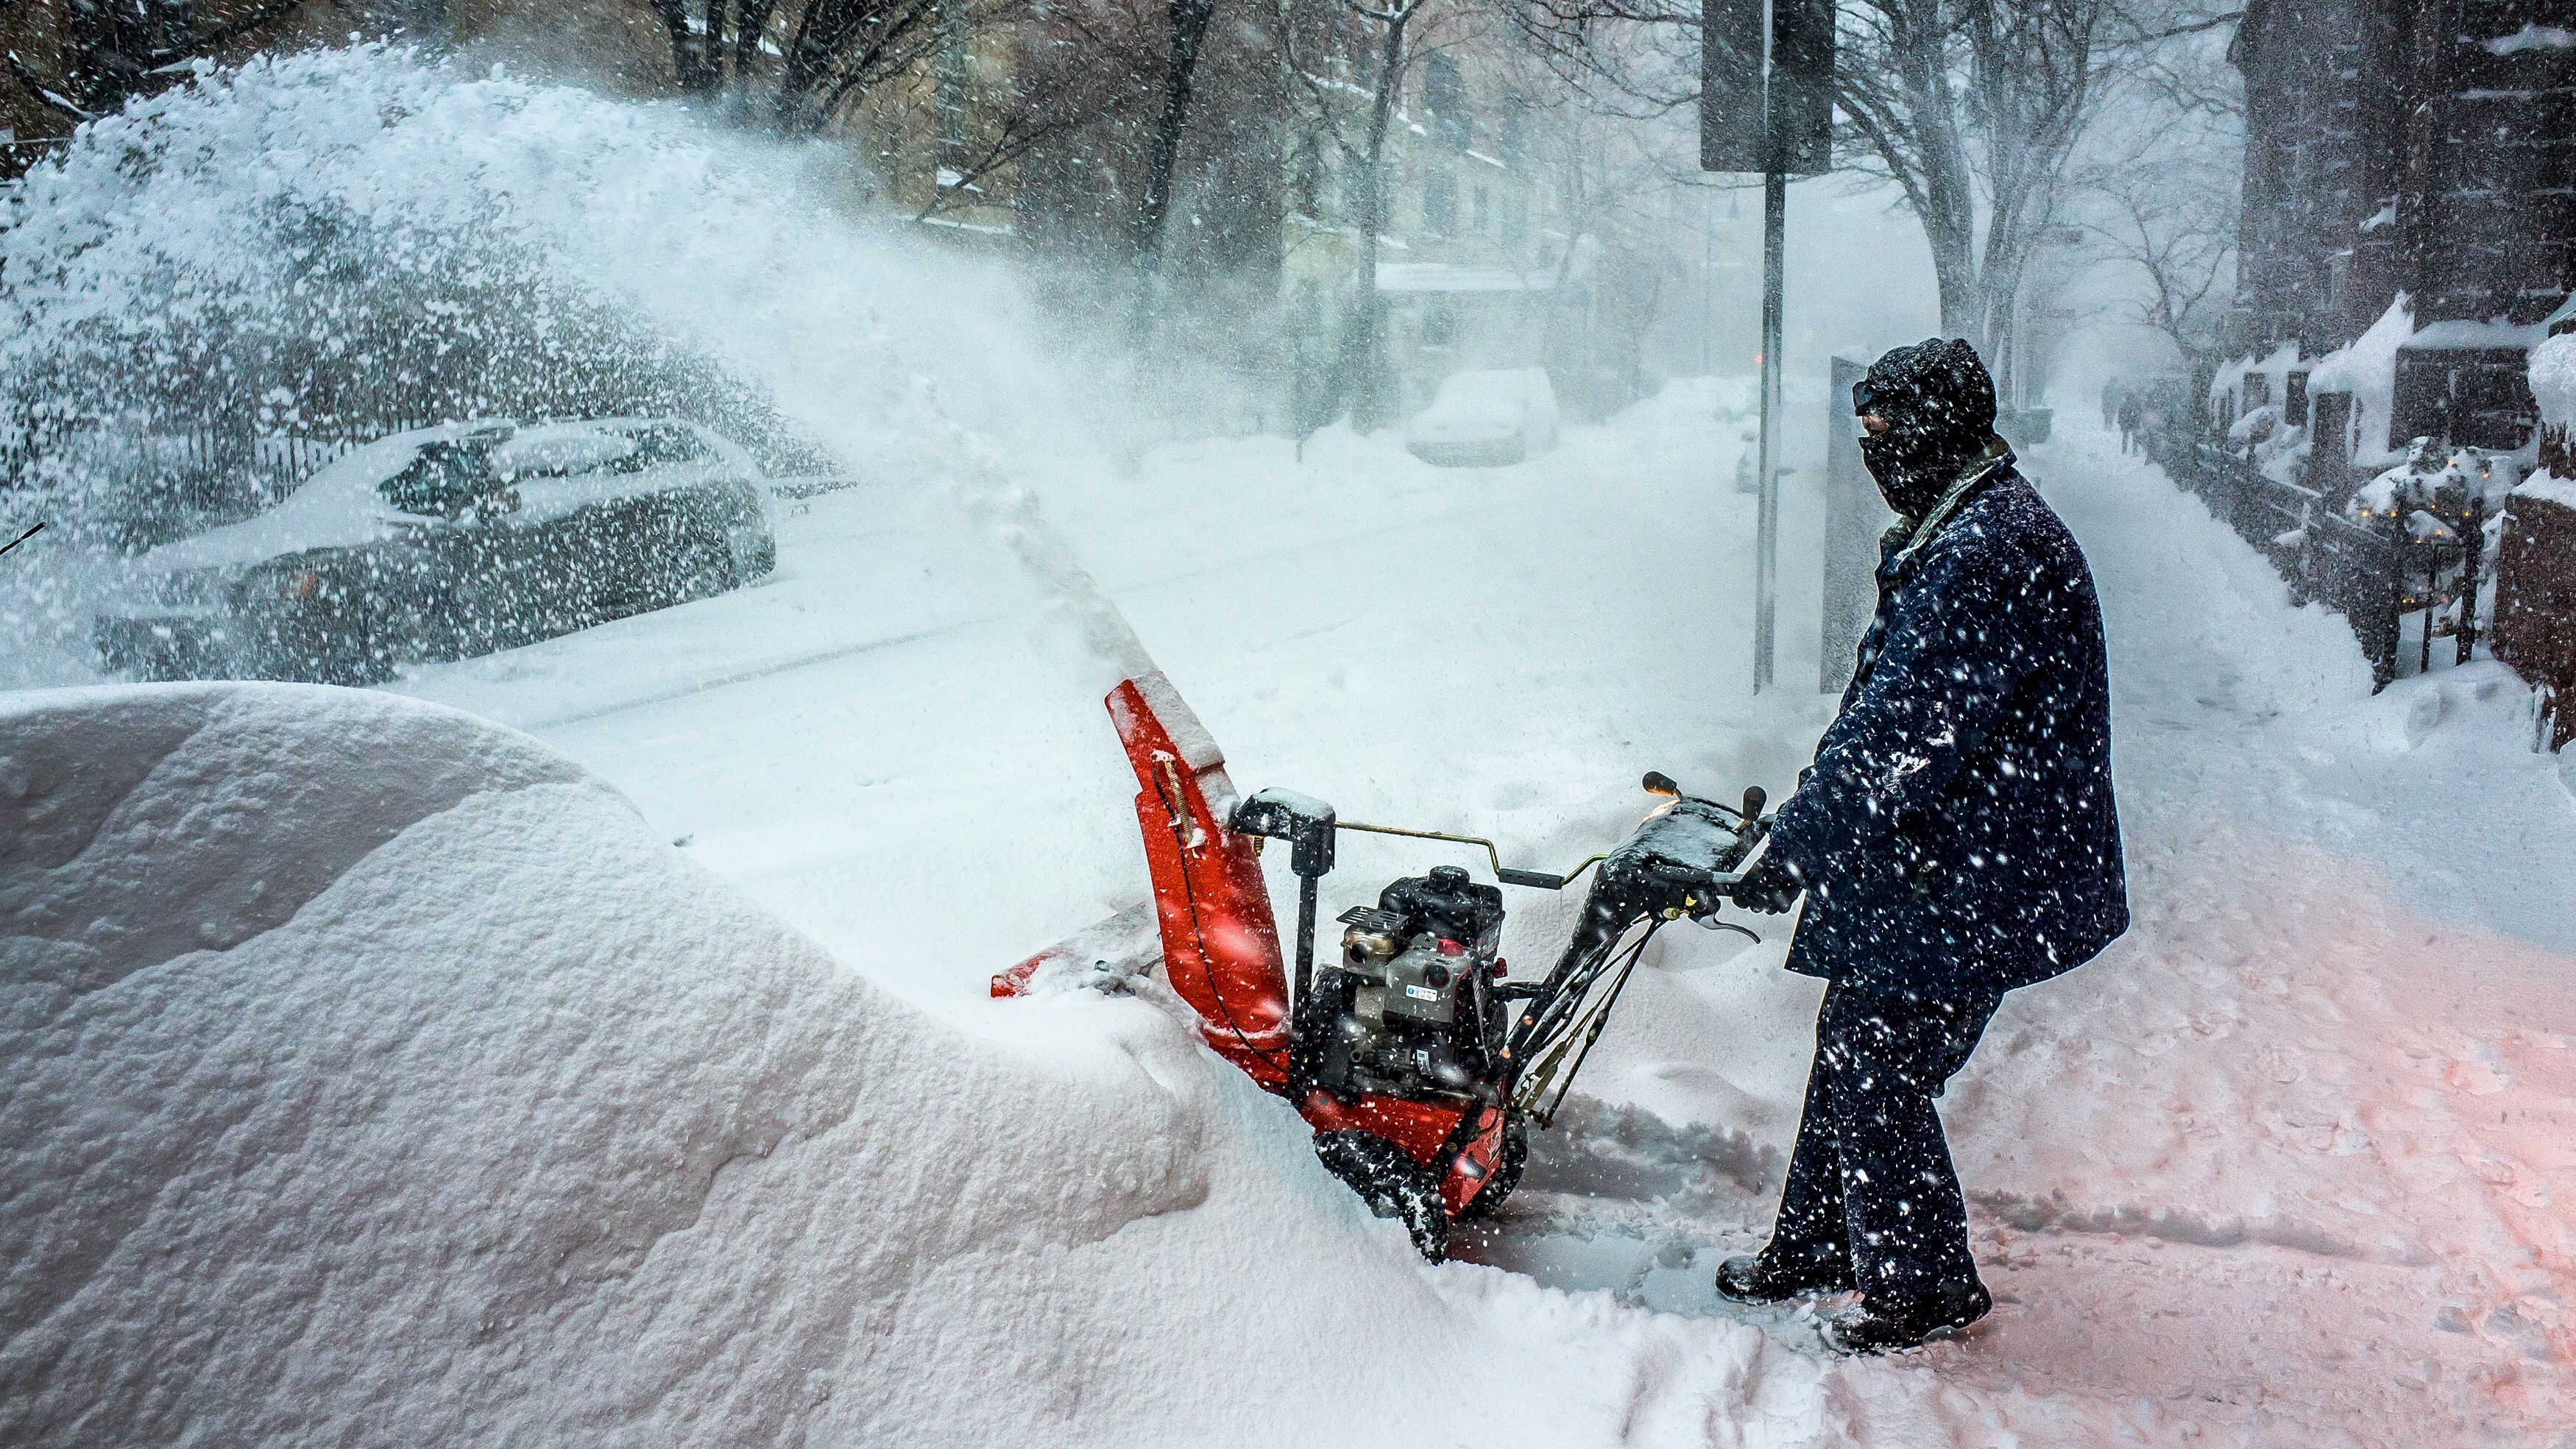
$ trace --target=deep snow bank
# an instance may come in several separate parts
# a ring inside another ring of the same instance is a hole
[[[1390,1233],[1372,1233],[1290,1136],[1249,1154],[1274,1124],[1245,1098],[1151,1005],[1078,993],[1036,1007],[1058,1024],[1044,1061],[937,1026],[836,965],[646,832],[627,802],[527,738],[448,710],[372,694],[283,686],[165,686],[17,695],[0,708],[0,1205],[0,1442],[600,1442],[992,1442],[1172,1434],[1175,1389],[1209,1434],[1208,1358],[1253,1335],[1255,1255],[1306,1275],[1287,1300],[1374,1284],[1342,1322],[1355,1351],[1375,1314],[1421,1313],[1434,1300]]]

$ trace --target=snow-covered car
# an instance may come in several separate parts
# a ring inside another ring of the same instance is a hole
[[[402,662],[484,654],[741,586],[774,568],[775,544],[758,467],[743,448],[699,425],[673,418],[613,418],[523,425],[486,419],[397,433],[360,446],[323,468],[276,507],[254,518],[148,551],[133,562],[121,598],[97,616],[94,643],[107,668],[152,679],[242,677],[361,683],[384,679]]]
[[[1469,371],[1453,374],[1439,385],[1430,404],[1407,424],[1405,442],[1410,453],[1435,466],[1499,466],[1518,462],[1554,447],[1558,433],[1558,408],[1546,371],[1538,368]]]

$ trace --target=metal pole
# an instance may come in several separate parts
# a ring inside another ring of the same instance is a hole
[[[1753,690],[1757,693],[1770,686],[1774,677],[1774,629],[1779,488],[1777,463],[1780,404],[1783,314],[1786,177],[1775,166],[1765,174],[1764,295],[1761,353],[1757,531],[1755,641]]]
[[[1298,934],[1295,958],[1294,985],[1292,1000],[1294,1007],[1303,1008],[1311,988],[1319,875],[1300,875]]]
[[[1702,319],[1700,327],[1700,371],[1703,376],[1713,376],[1715,371],[1713,345],[1715,329],[1713,277],[1716,249],[1715,193],[1704,193],[1702,225],[1703,233],[1702,282]]]

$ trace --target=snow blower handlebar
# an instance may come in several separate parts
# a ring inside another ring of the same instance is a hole
[[[1506,885],[1559,891],[1609,856],[1607,852],[1593,854],[1563,875],[1505,866],[1492,839],[1445,832],[1379,825],[1339,819],[1331,804],[1293,791],[1267,787],[1240,801],[1229,820],[1229,828],[1237,834],[1288,841],[1292,848],[1291,868],[1301,881],[1294,976],[1295,994],[1302,999],[1311,983],[1318,880],[1334,868],[1336,832],[1350,831],[1482,847],[1497,880]],[[1649,774],[1648,781],[1665,780],[1660,774]]]
[[[1606,853],[1595,853],[1561,876],[1502,865],[1497,847],[1490,839],[1440,832],[1341,821],[1338,828],[1392,836],[1442,841],[1483,847],[1488,855],[1491,868],[1497,880],[1504,884],[1557,891],[1571,883],[1594,865],[1606,859]]]
[[[1531,1003],[1511,1032],[1508,1055],[1513,1066],[1505,1089],[1520,1110],[1543,1128],[1550,1123],[1655,930],[1670,920],[1688,918],[1754,935],[1747,929],[1715,921],[1716,913],[1742,877],[1740,868],[1766,834],[1765,791],[1749,786],[1739,808],[1684,794],[1667,775],[1648,773],[1643,788],[1674,801],[1605,856],[1571,940],[1544,982],[1520,991]],[[1648,928],[1621,949],[1621,943],[1640,921]]]

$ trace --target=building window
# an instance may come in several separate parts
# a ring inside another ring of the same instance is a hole
[[[2291,426],[2305,426],[2308,421],[2308,373],[2304,371],[2292,371],[2287,374],[2285,381],[2282,421]]]
[[[1502,240],[1508,245],[1517,247],[1526,241],[1528,233],[1528,210],[1526,198],[1516,193],[1505,195],[1502,210]]]
[[[2393,390],[2390,444],[2426,435],[2455,445],[2512,451],[2530,442],[2537,420],[2537,407],[2528,383],[2528,354],[2521,348],[2423,349],[2408,347],[2398,351]]]
[[[1527,122],[1528,100],[1517,93],[1507,93],[1503,98],[1499,114],[1497,144],[1504,158],[1518,160],[1525,156],[1527,148]]]
[[[2267,405],[2270,401],[2268,375],[2250,370],[2243,375],[2241,390],[2242,408],[2246,413]]]
[[[1433,168],[1425,175],[1423,204],[1426,230],[1433,236],[1446,237],[1455,233],[1457,222],[1457,186],[1455,176],[1445,168]]]
[[[1488,186],[1478,185],[1473,190],[1472,229],[1479,237],[1490,233],[1491,226],[1490,192]]]
[[[1434,53],[1425,60],[1423,84],[1423,107],[1432,134],[1449,144],[1463,146],[1468,142],[1471,120],[1460,70],[1454,57]]]

